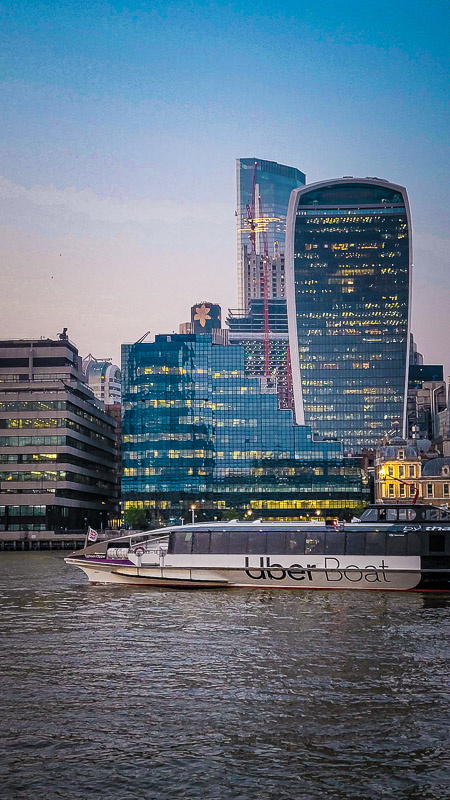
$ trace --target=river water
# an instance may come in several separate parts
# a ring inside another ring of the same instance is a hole
[[[1,682],[0,797],[9,800],[177,800],[309,800],[326,798],[432,800],[450,797],[447,743],[449,714],[448,659],[449,599],[442,595],[376,592],[248,590],[188,592],[136,587],[90,587],[82,573],[64,563],[62,553],[1,553],[0,558],[0,604],[2,616],[0,663]]]

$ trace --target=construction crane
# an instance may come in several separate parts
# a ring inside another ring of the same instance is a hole
[[[246,205],[247,215],[247,221],[249,225],[250,229],[251,250],[254,254],[256,251],[256,236],[255,213],[255,196],[256,192],[257,170],[257,161],[255,161],[254,165],[253,179],[252,186],[251,205],[249,204]]]
[[[263,222],[262,226],[263,244],[263,289],[264,311],[264,355],[265,369],[264,374],[267,379],[270,375],[270,347],[269,324],[269,288],[268,284],[269,280],[269,260],[268,243],[267,230]],[[262,213],[262,207],[261,196],[259,196],[259,216],[262,221]]]
[[[266,223],[263,217],[261,197],[258,195],[258,218],[255,217],[256,209],[256,197],[257,171],[258,163],[255,159],[252,184],[251,204],[246,204],[247,216],[247,222],[250,229],[251,252],[254,257],[256,256],[256,238],[257,222],[261,227],[263,238],[263,289],[264,311],[264,376],[269,379],[270,373],[270,348],[269,325],[269,308],[268,304],[269,294],[269,288],[268,284],[269,278],[269,259]]]

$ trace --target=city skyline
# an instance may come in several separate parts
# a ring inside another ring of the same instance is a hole
[[[0,199],[2,214],[3,312],[1,330],[2,337],[53,336],[64,327],[84,355],[90,352],[118,363],[121,342],[138,340],[149,328],[152,335],[177,329],[188,304],[207,296],[226,309],[237,305],[234,160],[252,154],[304,170],[309,183],[350,175],[375,175],[406,186],[411,202],[414,256],[412,331],[427,362],[444,362],[449,373],[447,306],[450,300],[446,263],[448,243],[446,202],[445,37],[442,3],[434,3],[425,19],[418,2],[394,8],[381,2],[376,19],[355,3],[343,10],[327,2],[317,11],[287,3],[280,9],[261,4],[256,22],[251,13],[221,3],[180,5],[130,3],[124,8],[108,2],[82,11],[77,3],[52,4],[24,2],[4,19],[2,144],[0,152]]]

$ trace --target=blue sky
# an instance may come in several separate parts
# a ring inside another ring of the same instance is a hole
[[[360,2],[286,2],[249,6],[217,2],[20,2],[4,2],[1,13],[0,88],[2,99],[0,160],[1,250],[4,307],[0,336],[53,335],[65,325],[82,352],[118,358],[120,342],[138,339],[147,329],[154,333],[176,331],[192,303],[202,299],[220,301],[224,308],[236,306],[235,157],[257,156],[296,166],[307,173],[308,182],[344,175],[375,175],[406,185],[410,197],[415,235],[415,264],[413,326],[419,344],[429,362],[448,360],[450,290],[447,265],[450,248],[448,229],[448,13],[446,2],[379,2],[371,7]]]

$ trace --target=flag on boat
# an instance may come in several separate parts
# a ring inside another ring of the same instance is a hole
[[[98,538],[98,532],[89,526],[88,529],[88,535],[87,537],[89,542],[96,542]]]

